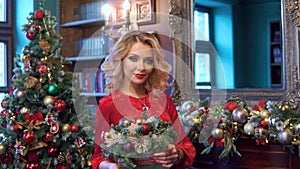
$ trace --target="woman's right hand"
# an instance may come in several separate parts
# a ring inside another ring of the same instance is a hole
[[[100,163],[99,168],[100,169],[119,169],[118,165],[115,163],[110,162],[106,161],[104,161]]]

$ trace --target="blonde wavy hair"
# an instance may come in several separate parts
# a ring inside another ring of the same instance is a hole
[[[168,80],[169,78],[169,74],[171,70],[171,65],[165,61],[163,51],[157,38],[153,34],[143,31],[132,31],[123,35],[115,44],[110,53],[101,66],[104,76],[106,83],[105,92],[109,93],[120,88],[122,84],[122,80],[124,79],[124,74],[122,65],[122,61],[128,54],[134,44],[138,42],[148,45],[153,48],[154,60],[153,66],[154,70],[150,76],[145,84],[145,89],[152,91],[153,89],[165,90],[166,87],[169,86]]]

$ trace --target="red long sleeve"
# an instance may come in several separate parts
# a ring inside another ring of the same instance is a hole
[[[130,116],[132,118],[141,118],[142,112],[143,101],[140,99],[128,96],[118,91],[115,91],[110,95],[103,98],[99,101],[98,112],[97,110],[95,121],[95,140],[94,153],[91,159],[93,169],[97,169],[99,165],[102,161],[106,161],[115,162],[112,158],[107,159],[102,157],[102,152],[100,146],[103,142],[101,138],[101,132],[110,130],[111,124],[117,125],[122,118],[126,116]],[[154,97],[149,94],[144,100],[147,105],[150,109],[148,111],[148,116],[158,115],[162,120],[167,121],[171,121],[173,124],[173,128],[177,131],[177,136],[175,144],[177,148],[179,148],[184,152],[185,156],[183,163],[179,166],[171,167],[177,169],[182,169],[191,166],[196,153],[195,149],[192,143],[187,136],[181,124],[175,107],[170,96],[166,94],[158,98]]]

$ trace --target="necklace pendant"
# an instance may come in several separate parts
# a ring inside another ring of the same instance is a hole
[[[143,107],[143,111],[146,112],[147,112],[149,108],[145,105]]]

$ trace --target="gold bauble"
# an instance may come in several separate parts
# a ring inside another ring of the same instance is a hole
[[[68,132],[70,129],[70,125],[68,124],[64,124],[62,127],[62,131],[64,132]]]
[[[43,100],[43,104],[46,106],[53,104],[54,104],[55,99],[54,98],[53,96],[46,96]]]
[[[216,139],[220,139],[224,138],[224,133],[223,129],[217,128],[213,130],[212,133],[212,137]]]
[[[270,112],[268,110],[265,109],[261,110],[261,111],[259,115],[262,119],[269,118],[270,116]]]
[[[7,147],[5,146],[7,145],[1,144],[0,145],[0,155],[6,152]]]

